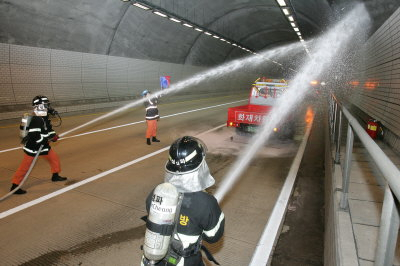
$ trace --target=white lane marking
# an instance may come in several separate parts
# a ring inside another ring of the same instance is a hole
[[[146,122],[144,120],[121,125],[102,129],[83,133],[71,136],[61,138],[57,141],[61,141],[65,139],[73,138],[77,137],[96,133],[110,130],[114,129],[133,125]],[[238,100],[240,101],[235,101],[217,105],[210,106],[202,108],[186,111],[164,116],[161,116],[161,118],[166,118],[185,114],[203,110],[214,108],[239,102],[246,101],[248,100]],[[0,150],[0,153],[2,153],[19,149],[23,148],[21,147],[15,147],[17,148],[12,148],[4,150]]]
[[[169,145],[168,147],[163,148],[154,152],[141,157],[121,165],[113,168],[104,172],[88,178],[86,179],[46,195],[13,208],[6,211],[0,213],[0,219],[4,218],[18,212],[30,207],[38,204],[52,198],[64,193],[81,186],[101,178],[115,172],[137,163],[144,160],[154,156],[169,149]],[[214,128],[199,134],[196,136],[200,136],[225,126],[225,124],[220,125]]]

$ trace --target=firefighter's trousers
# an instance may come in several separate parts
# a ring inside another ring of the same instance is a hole
[[[155,119],[153,120],[146,120],[147,126],[146,134],[146,138],[156,137],[157,131],[157,120]]]
[[[19,167],[16,171],[12,179],[12,183],[19,185],[23,179],[29,168],[34,158],[35,157],[24,154],[24,157]],[[51,168],[51,172],[54,173],[59,173],[61,170],[60,161],[58,156],[51,148],[48,153],[48,155],[40,155],[40,157],[42,157],[46,159],[49,163]]]

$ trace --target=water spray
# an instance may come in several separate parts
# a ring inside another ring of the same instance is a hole
[[[237,59],[212,69],[197,74],[192,77],[179,82],[173,85],[169,88],[155,93],[152,93],[153,97],[157,97],[180,91],[186,88],[194,86],[204,81],[217,78],[249,66],[254,67],[266,62],[270,58],[277,58],[288,55],[287,53],[302,49],[302,45],[299,43],[294,43],[271,50],[265,51],[256,55],[252,55],[244,58],[245,59]],[[148,99],[139,99],[123,106],[108,113],[72,129],[60,134],[60,138],[72,132],[116,114],[133,107],[138,106]]]
[[[258,132],[254,135],[246,149],[239,156],[224,178],[214,196],[220,202],[231,188],[232,188],[257,152],[269,138],[273,131],[273,127],[279,123],[281,119],[288,115],[291,110],[307,95],[310,80],[317,78],[329,65],[334,58],[340,56],[340,52],[351,42],[353,36],[361,30],[367,28],[366,26],[370,20],[364,5],[359,4],[342,20],[333,27],[332,29],[315,41],[310,60],[306,62],[290,83],[288,89],[277,101],[277,103],[266,118],[264,124],[260,127]]]

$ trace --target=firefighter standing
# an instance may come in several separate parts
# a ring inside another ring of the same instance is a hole
[[[190,136],[186,136],[176,140],[171,146],[169,150],[169,159],[166,164],[165,169],[165,181],[175,186],[178,192],[183,194],[177,217],[180,217],[175,220],[175,228],[170,241],[168,252],[164,259],[154,265],[202,266],[203,266],[202,255],[200,249],[204,250],[208,259],[217,263],[210,253],[202,244],[202,240],[212,244],[216,242],[223,236],[225,219],[217,201],[212,195],[203,190],[211,186],[216,182],[211,175],[205,159],[205,145],[198,139]],[[152,193],[147,197],[146,204],[147,213],[149,213],[152,202],[156,200]],[[152,262],[147,258],[143,257],[142,261],[142,265],[151,265]],[[156,230],[157,225],[147,222],[147,229]]]
[[[160,118],[157,105],[158,101],[157,97],[151,97],[151,94],[149,90],[144,90],[142,93],[142,97],[146,98],[144,105],[146,109],[146,115],[145,117],[147,126],[146,135],[146,143],[151,146],[151,141],[154,142],[159,142],[161,141],[156,138],[157,132],[157,122]]]
[[[59,176],[59,172],[61,171],[60,163],[58,155],[52,150],[49,144],[49,141],[57,141],[59,137],[53,129],[50,121],[48,117],[48,112],[53,111],[50,107],[50,103],[47,97],[39,95],[32,100],[33,111],[33,115],[30,122],[27,136],[23,140],[24,145],[23,149],[25,153],[22,161],[19,167],[16,171],[12,179],[12,185],[10,191],[14,190],[20,184],[28,170],[34,158],[37,154],[41,145],[43,145],[42,149],[39,155],[45,158],[49,162],[51,169],[53,182],[60,181],[64,181],[68,178]],[[27,192],[23,189],[19,189],[14,192],[14,194],[24,194]]]

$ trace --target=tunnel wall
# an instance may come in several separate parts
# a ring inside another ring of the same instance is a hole
[[[385,130],[384,140],[400,153],[400,143],[399,139],[400,133],[400,7],[393,14],[368,40],[362,52],[362,56],[363,60],[359,62],[358,70],[354,76],[355,81],[360,83],[355,83],[352,89],[355,93],[357,97],[352,97],[352,103],[358,107],[371,118],[377,119],[383,126]]]
[[[31,110],[30,104],[33,97],[40,94],[47,95],[60,112],[67,112],[118,106],[127,101],[140,97],[140,93],[145,89],[156,90],[160,88],[160,76],[171,76],[171,85],[209,68],[196,66],[146,60],[68,51],[7,44],[0,44],[0,119],[7,119],[21,117],[21,111]],[[258,74],[253,71],[243,70],[199,84],[181,92],[187,95],[214,92],[227,93],[235,91],[247,91]]]

